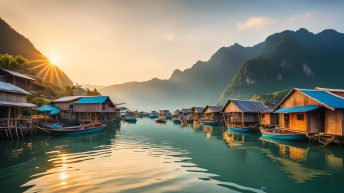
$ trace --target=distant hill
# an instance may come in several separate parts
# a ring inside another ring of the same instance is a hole
[[[190,68],[183,71],[179,70],[175,70],[170,78],[166,80],[156,79],[157,78],[143,82],[132,82],[105,87],[100,90],[102,94],[112,96],[113,99],[118,102],[126,102],[130,108],[147,110],[161,108],[175,108],[208,105],[206,104],[214,103],[218,100],[219,94],[223,89],[228,81],[232,79],[233,76],[244,62],[259,55],[262,49],[262,45],[259,44],[253,47],[244,47],[238,44],[231,45],[233,46],[220,48],[208,61],[198,61]]]
[[[33,75],[37,76],[48,82],[49,82],[55,85],[72,85],[72,82],[62,70],[57,67],[48,63],[48,58],[38,51],[30,41],[22,35],[17,32],[8,24],[0,18],[0,54],[22,55],[23,57],[27,58],[32,66],[32,71]]]
[[[317,34],[312,33],[302,28],[296,31],[285,31],[271,35],[264,42],[258,45],[263,45],[263,49],[260,55],[245,62],[240,68],[232,80],[231,79],[221,94],[220,102],[222,103],[230,97],[237,98],[248,99],[255,95],[269,96],[266,94],[281,90],[290,89],[293,87],[308,88],[312,88],[318,86],[323,87],[340,88],[344,88],[344,80],[343,76],[344,68],[344,34],[338,32],[334,30],[325,30]]]

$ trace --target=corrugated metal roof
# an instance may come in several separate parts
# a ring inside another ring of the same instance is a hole
[[[54,115],[60,113],[60,109],[57,108],[57,107],[50,105],[45,105],[38,108],[38,110],[42,112],[47,112],[51,115]]]
[[[27,75],[17,72],[5,69],[0,69],[14,76],[19,77],[30,80],[35,80],[35,79]]]
[[[191,107],[190,109],[183,109],[181,110],[183,114],[191,113],[192,111]]]
[[[29,92],[21,88],[16,86],[9,83],[4,82],[0,81],[0,90],[13,93],[26,94],[26,95],[30,94]]]
[[[313,105],[309,106],[301,106],[291,107],[285,108],[281,108],[274,112],[277,113],[290,113],[305,112],[312,111],[317,109],[321,106],[317,105]]]
[[[203,107],[194,107],[192,108],[195,113],[202,113],[204,109]]]
[[[210,109],[211,112],[221,112],[223,108],[224,107],[218,106],[206,106],[206,108],[202,111],[204,112],[208,109]]]
[[[71,101],[76,100],[82,97],[86,97],[84,96],[64,96],[66,97],[62,97],[53,101],[54,102],[67,102]]]
[[[31,103],[22,103],[16,102],[4,101],[0,101],[0,105],[3,106],[10,106],[25,107],[35,107],[35,105]]]
[[[330,93],[323,90],[319,90],[303,89],[296,89],[306,95],[322,104],[327,107],[335,109],[344,109],[344,99],[335,95]]]
[[[259,101],[240,100],[237,99],[230,99],[230,102],[234,103],[242,112],[257,113],[262,113],[271,112],[272,110],[270,109],[261,102]]]
[[[82,97],[74,103],[77,104],[100,104],[105,102],[109,97],[107,96],[94,96],[90,97]]]

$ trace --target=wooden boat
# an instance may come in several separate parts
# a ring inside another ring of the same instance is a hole
[[[206,125],[215,126],[219,125],[219,122],[217,121],[205,120],[201,120],[200,123],[202,125]]]
[[[237,127],[228,127],[228,131],[231,132],[249,132],[257,130],[257,127],[255,126],[251,127],[245,127],[241,128]]]
[[[124,121],[131,123],[136,123],[137,121],[136,117],[134,116],[126,116],[124,119]]]
[[[302,133],[293,132],[285,130],[275,129],[277,128],[269,129],[260,128],[260,130],[262,134],[262,136],[267,137],[274,139],[285,140],[289,140],[293,141],[298,140],[303,140],[307,138],[306,134]]]
[[[166,117],[158,117],[160,118],[155,121],[158,123],[166,123],[167,121],[166,122]]]
[[[182,122],[180,118],[174,118],[173,121],[174,124],[181,124],[181,122]]]
[[[97,132],[102,130],[107,126],[106,124],[96,123],[91,123],[89,124],[84,124],[72,126],[65,126],[58,124],[54,124],[46,125],[46,129],[49,133],[53,134],[62,135],[77,135],[81,134],[92,133]]]

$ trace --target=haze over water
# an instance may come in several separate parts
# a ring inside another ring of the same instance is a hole
[[[17,141],[0,141],[0,186],[7,192],[152,192],[301,192],[340,192],[344,189],[343,180],[343,148],[333,146],[322,147],[317,144],[300,142],[296,143],[279,144],[275,141],[268,141],[261,139],[259,133],[244,134],[227,133],[223,127],[184,126],[176,125],[169,121],[166,125],[157,124],[151,119],[139,119],[136,124],[125,124],[108,126],[104,131],[88,135],[55,137],[42,135],[29,140]]]

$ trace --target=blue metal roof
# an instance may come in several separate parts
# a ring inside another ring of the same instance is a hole
[[[59,113],[60,111],[61,110],[56,107],[51,105],[45,105],[38,108],[38,110],[42,112],[46,112],[50,114],[50,115],[54,115]]]
[[[281,108],[274,112],[277,113],[290,113],[305,112],[312,111],[319,108],[321,106],[317,105],[312,105],[308,106],[301,106],[291,107],[285,108]]]
[[[105,102],[108,98],[108,96],[95,96],[91,97],[83,97],[76,101],[75,104],[100,104]]]
[[[334,95],[323,90],[318,90],[302,89],[298,89],[299,91],[308,96],[321,103],[325,106],[335,109],[340,109],[344,108],[344,99],[340,97]]]

